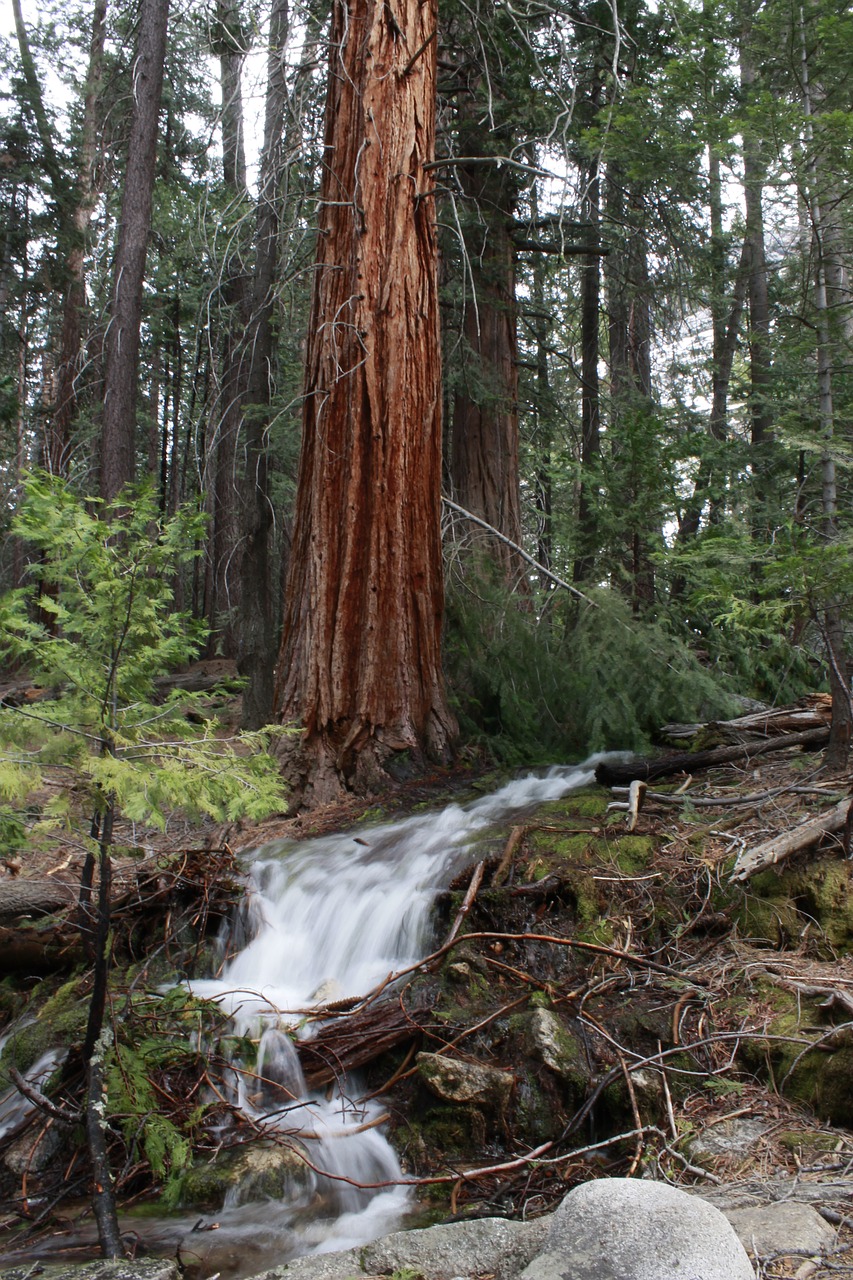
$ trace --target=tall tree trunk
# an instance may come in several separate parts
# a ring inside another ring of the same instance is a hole
[[[433,180],[423,167],[434,158],[437,7],[433,0],[335,0],[333,14],[319,244],[307,354],[302,453],[276,697],[279,718],[302,724],[306,796],[318,803],[338,795],[342,788],[368,789],[383,778],[392,753],[406,752],[415,764],[448,758],[456,728],[443,689],[440,654],[443,595],[439,516],[441,465],[440,366]]]
[[[105,376],[100,487],[101,497],[111,502],[123,486],[135,479],[136,416],[143,287],[155,176],[159,110],[161,98],[167,35],[169,0],[141,0],[138,39],[133,68],[133,110],[117,246],[113,270],[113,291],[105,343]]]
[[[463,116],[458,143],[463,155],[485,159],[486,163],[460,166],[457,170],[467,204],[464,243],[470,294],[465,303],[463,325],[465,363],[454,399],[451,441],[451,484],[455,500],[515,543],[521,542],[519,467],[518,359],[515,284],[515,253],[510,233],[514,217],[517,184],[508,167],[488,162],[488,138],[483,138],[484,123],[474,119],[472,107],[467,103],[459,110]],[[490,538],[487,551],[507,582],[516,586],[525,580],[527,568],[504,542]]]
[[[722,189],[719,158],[713,145],[709,151],[709,172],[712,269],[711,290],[712,338],[711,402],[708,423],[711,450],[701,456],[692,494],[679,518],[677,545],[684,546],[698,533],[705,504],[710,500],[712,521],[720,520],[723,497],[719,490],[721,481],[719,455],[714,447],[724,445],[728,435],[728,394],[746,294],[748,246],[746,240],[729,297],[723,233]],[[672,596],[677,599],[684,591],[684,579],[673,579]]]
[[[747,290],[749,317],[750,403],[752,465],[754,489],[753,527],[762,537],[769,533],[771,520],[773,418],[771,404],[772,369],[771,365],[770,314],[763,211],[763,190],[766,172],[761,143],[750,127],[744,129],[742,153],[744,201],[746,218]],[[752,56],[753,0],[744,0],[739,49],[741,89],[746,102],[750,101],[756,90],[758,75]]]
[[[655,576],[651,553],[651,539],[659,534],[643,512],[649,471],[645,450],[653,443],[647,434],[643,439],[641,420],[653,414],[651,367],[651,322],[647,257],[643,229],[643,191],[640,183],[628,183],[619,165],[610,164],[607,175],[607,215],[610,226],[623,228],[620,247],[611,247],[605,271],[608,310],[611,435],[613,441],[611,469],[624,513],[622,560],[623,571],[635,614],[655,602]]]
[[[820,150],[814,146],[813,103],[804,13],[799,7],[799,28],[801,47],[800,78],[805,129],[807,193],[812,232],[814,269],[814,300],[817,340],[817,370],[819,417],[822,446],[822,529],[824,537],[829,543],[838,539],[838,499],[835,459],[835,414],[833,388],[834,343],[830,319],[825,236],[826,218],[822,201],[823,186],[820,169]],[[853,706],[846,657],[845,638],[841,604],[834,594],[824,603],[822,625],[827,650],[832,706],[830,738],[825,757],[825,766],[833,773],[847,770],[853,733]],[[830,254],[833,263],[834,285],[838,290],[837,258]]]
[[[240,526],[237,496],[239,466],[238,451],[245,381],[242,372],[243,336],[249,319],[248,281],[239,238],[230,243],[223,271],[222,297],[225,313],[221,374],[212,413],[206,453],[207,500],[211,515],[204,595],[204,611],[209,627],[208,653],[234,657],[238,650],[236,616],[240,598]],[[217,7],[217,38],[214,51],[219,54],[222,110],[223,177],[231,207],[236,215],[247,202],[246,168],[241,74],[247,46],[238,4],[231,0],[219,0]]]
[[[285,52],[288,35],[288,0],[275,0],[270,21],[270,41],[263,150],[261,157],[251,315],[241,356],[247,380],[242,419],[240,445],[244,458],[241,504],[242,557],[241,564],[238,670],[246,679],[243,700],[243,726],[256,729],[272,720],[275,641],[270,544],[273,520],[269,484],[268,432],[272,394],[274,349],[273,326],[280,218],[282,163],[282,137],[287,99]]]
[[[59,476],[67,474],[71,451],[72,426],[77,412],[77,380],[80,370],[80,358],[85,306],[85,241],[96,199],[95,164],[97,152],[97,106],[102,74],[106,29],[107,0],[96,0],[93,14],[88,67],[84,99],[82,131],[78,161],[76,200],[71,215],[70,239],[66,259],[60,355],[54,382],[53,403],[48,418],[48,438],[45,452],[48,469]]]
[[[593,574],[599,542],[597,499],[599,479],[597,474],[600,457],[600,383],[599,379],[601,259],[598,252],[592,252],[582,260],[580,285],[581,299],[581,462],[577,520],[577,538],[578,550],[573,569],[573,581],[579,582],[589,581]],[[597,251],[600,219],[600,187],[599,162],[596,157],[587,174],[582,219],[589,223],[592,246]]]
[[[536,444],[537,460],[535,480],[535,506],[537,514],[537,560],[545,570],[551,569],[553,560],[553,490],[552,467],[554,404],[549,372],[548,348],[553,322],[551,315],[546,305],[546,278],[545,255],[537,252],[534,257],[532,270],[533,288],[533,329],[536,345],[536,394],[534,404],[534,437]],[[531,222],[535,226],[538,219],[538,205],[535,185],[531,192]],[[540,586],[547,591],[553,584],[546,574],[540,574]]]

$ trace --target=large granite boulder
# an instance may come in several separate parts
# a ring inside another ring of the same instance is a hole
[[[754,1270],[743,1247],[725,1216],[711,1204],[667,1184],[637,1179],[607,1178],[584,1183],[569,1192],[553,1215],[541,1252],[521,1273],[522,1280],[755,1280]]]

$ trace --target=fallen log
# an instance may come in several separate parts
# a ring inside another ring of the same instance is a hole
[[[61,923],[51,925],[17,928],[0,926],[0,976],[14,974],[18,976],[52,974],[68,971],[83,961],[84,955],[79,931]]]
[[[296,1046],[308,1090],[314,1090],[341,1078],[345,1074],[372,1061],[385,1052],[420,1038],[422,1029],[431,1019],[432,1002],[423,996],[414,1007],[403,1008],[399,1000],[389,1000],[322,1024],[311,1039],[297,1042]]]
[[[742,742],[744,734],[767,736],[792,733],[828,725],[831,720],[831,695],[813,695],[795,706],[789,706],[746,714],[729,720],[700,723],[667,724],[660,729],[660,736],[670,740],[681,740],[694,737],[701,733],[710,733],[720,738],[720,744]]]
[[[726,764],[793,747],[816,749],[829,741],[829,726],[824,726],[793,734],[764,739],[757,739],[740,744],[714,748],[704,751],[675,753],[649,758],[640,758],[626,762],[601,761],[596,768],[595,777],[599,784],[607,786],[626,786],[636,779],[645,781],[685,773],[691,773],[718,765]]]
[[[847,826],[853,804],[852,798],[846,797],[829,811],[790,830],[775,836],[750,850],[746,850],[737,857],[730,879],[734,881],[744,881],[761,871],[786,859],[798,852],[818,843],[825,835],[839,832]]]
[[[20,877],[0,878],[0,923],[27,917],[33,918],[50,914],[70,906],[75,901],[75,887],[60,881],[49,879],[29,879]]]

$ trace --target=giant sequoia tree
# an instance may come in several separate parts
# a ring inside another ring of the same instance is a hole
[[[455,728],[445,697],[439,660],[443,600],[439,514],[441,461],[440,372],[433,179],[427,167],[434,155],[436,8],[434,0],[336,0],[333,11],[318,252],[306,364],[303,436],[293,543],[276,691],[278,715],[302,724],[307,793],[317,802],[334,797],[343,787],[369,788],[395,753],[405,752],[417,762],[447,758]]]

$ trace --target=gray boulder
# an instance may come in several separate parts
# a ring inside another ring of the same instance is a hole
[[[471,1221],[437,1225],[423,1229],[397,1232],[363,1248],[361,1252],[362,1269],[368,1273],[385,1275],[411,1268],[432,1280],[450,1280],[454,1277],[487,1274],[494,1275],[497,1280],[510,1280],[518,1275],[542,1247],[547,1230],[547,1221],[517,1222],[504,1219],[481,1219]]]
[[[811,1256],[832,1250],[836,1242],[836,1232],[811,1205],[791,1201],[782,1203],[729,1210],[726,1215],[744,1246],[758,1257],[776,1256],[790,1254]]]
[[[743,1247],[725,1216],[709,1203],[664,1183],[631,1179],[609,1178],[581,1184],[567,1195],[553,1215],[541,1253],[522,1271],[522,1280],[755,1280],[754,1270]]]

